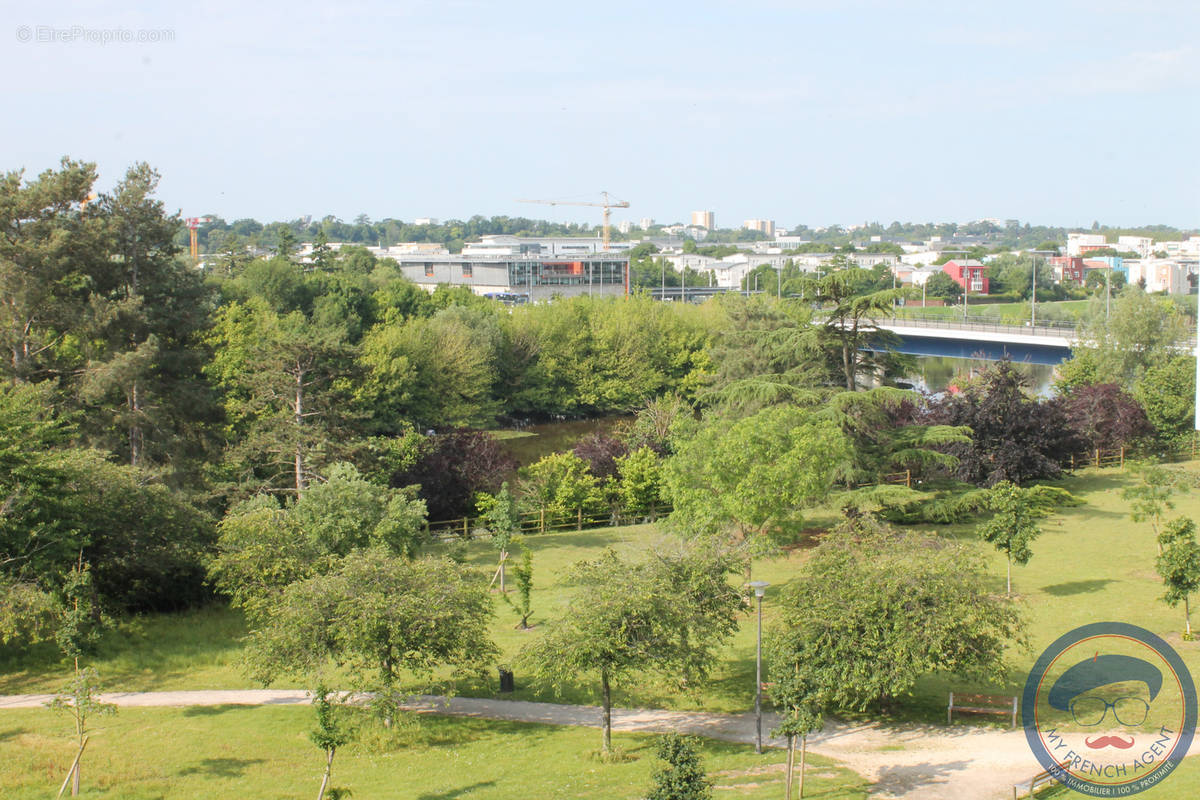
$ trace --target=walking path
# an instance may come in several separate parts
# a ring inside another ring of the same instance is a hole
[[[1011,797],[1013,784],[1042,770],[1030,752],[1023,731],[963,726],[946,727],[827,723],[824,730],[809,737],[809,750],[839,761],[873,782],[872,796],[882,799],[915,798],[934,800],[994,800]],[[420,696],[411,698],[406,707],[416,712],[561,725],[600,727],[600,711],[597,707],[480,698]],[[613,709],[613,730],[636,732],[683,732],[738,743],[753,743],[756,737],[753,713],[733,714],[636,709]],[[310,703],[308,693],[298,690],[220,690],[104,694],[101,699],[125,707],[171,707],[233,705],[290,705]],[[0,710],[39,707],[51,699],[52,695],[0,695]],[[767,745],[783,747],[784,741],[766,736],[778,724],[775,715],[765,714],[762,726]],[[1190,751],[1200,752],[1200,741]]]

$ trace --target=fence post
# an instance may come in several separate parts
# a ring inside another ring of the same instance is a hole
[[[1122,445],[1120,449],[1120,468],[1122,469],[1124,468],[1125,454],[1125,447]]]
[[[577,530],[582,530],[582,524],[583,520],[582,513],[582,507],[580,506],[577,510]]]
[[[911,470],[906,470],[906,479],[905,484],[907,488],[911,488]]]
[[[1096,448],[1094,457],[1095,459],[1095,465],[1098,469],[1101,465],[1100,460],[1100,448]]]
[[[545,533],[546,528],[545,523],[545,507],[541,507],[539,513],[539,533]]]
[[[1071,471],[1075,471],[1075,456],[1073,453],[1070,455],[1070,459]]]
[[[468,537],[469,533],[468,527],[469,517],[464,516],[463,521],[463,531],[462,535],[465,540]]]

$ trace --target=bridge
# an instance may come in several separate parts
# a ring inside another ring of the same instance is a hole
[[[900,337],[899,352],[913,355],[946,356],[965,358],[978,357],[993,360],[1009,357],[1016,361],[1056,365],[1070,357],[1072,347],[1078,342],[1078,331],[1073,323],[1045,323],[1036,326],[944,318],[894,318],[878,321],[877,327]]]

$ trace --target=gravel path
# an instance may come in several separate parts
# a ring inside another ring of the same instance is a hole
[[[1012,796],[1012,784],[1042,770],[1028,748],[1022,731],[987,728],[920,726],[897,727],[828,723],[823,731],[809,737],[809,750],[836,759],[873,782],[872,796],[882,799],[915,798],[934,800],[996,800]],[[417,712],[562,725],[600,727],[600,711],[597,707],[478,698],[422,696],[411,698],[407,708]],[[753,713],[729,714],[636,709],[613,709],[613,727],[617,731],[684,732],[739,743],[753,743],[755,734]],[[104,693],[103,700],[125,707],[176,707],[226,705],[290,705],[310,703],[306,692],[298,690],[229,690],[134,693]],[[52,695],[0,696],[0,709],[41,707]],[[776,725],[775,716],[764,715],[764,736]],[[785,742],[767,738],[767,744],[780,748]],[[1191,750],[1193,754],[1200,750],[1200,741]]]

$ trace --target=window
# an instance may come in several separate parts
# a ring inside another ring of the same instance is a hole
[[[461,264],[461,271],[462,277],[473,277],[473,265],[465,262]]]
[[[424,267],[425,268],[424,273],[426,277],[434,277],[434,267],[432,262],[425,262]]]

